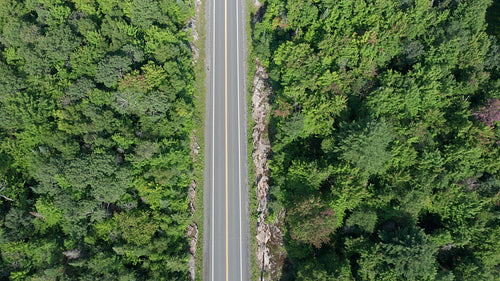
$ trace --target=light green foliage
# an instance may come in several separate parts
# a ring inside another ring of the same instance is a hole
[[[343,138],[339,145],[340,158],[349,162],[362,171],[368,174],[375,174],[383,172],[385,169],[385,164],[390,160],[390,153],[388,149],[390,142],[392,142],[395,136],[391,127],[383,120],[376,122],[369,122],[356,126],[352,129],[342,128],[348,132],[347,137]]]
[[[153,55],[156,60],[163,63],[175,57],[182,52],[182,45],[177,45],[178,40],[171,31],[167,30],[160,29],[156,26],[152,25],[148,30],[147,28],[145,36],[146,43],[145,50],[147,54]]]
[[[142,213],[138,216],[133,214],[120,213],[115,215],[114,219],[117,223],[118,227],[118,231],[122,238],[124,239],[129,243],[136,245],[145,245],[150,243],[151,239],[157,228],[153,223],[149,217],[147,213]]]
[[[282,69],[281,74],[282,84],[284,87],[284,94],[300,102],[304,102],[307,96],[307,91],[316,91],[315,78],[317,77],[317,73],[321,71],[318,67],[319,58],[315,55],[313,50],[309,45],[304,43],[296,46],[290,42],[288,42],[280,47],[276,52],[274,58],[277,67]]]
[[[3,0],[0,2],[2,6],[2,9],[0,9],[0,30],[3,29],[4,25],[8,22],[14,18],[16,18],[20,15],[22,15],[26,13],[26,8],[24,3],[13,0]]]
[[[0,280],[187,280],[189,248],[185,228],[191,223],[186,186],[193,180],[189,142],[193,129],[193,93],[194,89],[192,56],[185,30],[192,9],[182,1],[139,0],[135,1],[102,0],[94,1],[30,0],[20,1],[0,0],[0,194],[10,199],[0,198]],[[154,188],[143,188],[147,183],[154,183]]]
[[[491,35],[498,35],[498,3],[488,0],[459,1],[393,0],[349,0],[327,1],[267,0],[252,22],[252,43],[255,54],[266,68],[273,86],[273,110],[270,121],[271,157],[269,163],[272,185],[271,208],[282,206],[287,210],[284,243],[293,272],[283,272],[283,277],[300,280],[493,280],[500,275],[498,258],[491,249],[498,244],[498,204],[499,130],[494,123],[486,125],[482,120],[486,104],[493,121],[500,113],[493,104],[499,99],[500,55],[498,42]],[[323,211],[330,207],[334,216],[313,234],[311,225],[322,225],[307,210]],[[308,198],[314,201],[314,208],[301,210]],[[340,271],[329,267],[334,259],[338,268],[350,268]],[[320,249],[310,247],[314,240]]]
[[[155,88],[161,85],[164,79],[165,80],[166,78],[166,74],[163,68],[160,67],[156,65],[152,62],[149,62],[142,67],[146,81],[151,88]]]
[[[287,179],[287,188],[290,188],[293,193],[304,194],[308,194],[313,191],[317,191],[324,180],[328,177],[329,173],[327,170],[323,170],[318,167],[317,163],[293,162],[289,169],[289,176]]]
[[[132,24],[136,25],[143,29],[147,29],[154,22],[159,20],[162,16],[158,2],[154,0],[135,0],[132,2],[131,13],[131,18]]]
[[[57,225],[62,219],[62,212],[55,208],[53,204],[54,203],[49,202],[46,200],[40,198],[35,205],[37,212],[42,215],[44,219],[42,223],[40,223],[42,230]]]

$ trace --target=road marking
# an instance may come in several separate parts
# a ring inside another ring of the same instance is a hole
[[[212,47],[213,51],[212,58],[212,105],[213,109],[212,120],[212,202],[211,206],[212,210],[211,223],[212,223],[211,232],[211,267],[211,280],[214,280],[214,275],[215,251],[214,246],[215,237],[214,239],[215,226],[214,222],[215,218],[215,198],[214,200],[215,194],[215,68],[215,10],[215,0],[213,2],[213,18],[212,16],[213,27],[212,31],[213,35]]]
[[[242,199],[241,194],[241,145],[240,136],[241,138],[240,120],[240,91],[239,56],[240,52],[239,51],[239,0],[236,0],[236,34],[237,42],[236,40],[237,64],[237,105],[238,139],[238,184],[239,197],[238,201],[239,215],[239,231],[240,237],[239,241],[240,259],[240,280],[243,281],[243,269],[242,246],[242,225],[241,212],[242,214],[241,203]]]
[[[225,202],[226,218],[225,216],[226,222],[226,245],[225,249],[226,255],[226,281],[229,281],[228,274],[228,259],[229,261],[228,252],[228,127],[227,120],[228,122],[227,101],[227,90],[228,86],[227,75],[227,61],[228,63],[227,50],[227,0],[224,0],[224,33],[225,41],[224,39],[225,45],[225,174],[226,172],[225,179],[226,184],[225,187]]]

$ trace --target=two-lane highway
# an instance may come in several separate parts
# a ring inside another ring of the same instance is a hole
[[[207,42],[206,46],[207,66],[207,95],[205,181],[205,199],[204,280],[221,281],[250,280],[250,270],[248,201],[246,131],[246,87],[245,83],[246,73],[246,62],[244,26],[244,0],[207,0]]]

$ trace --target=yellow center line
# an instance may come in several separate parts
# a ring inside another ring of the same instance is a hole
[[[225,212],[226,218],[225,216],[226,222],[226,245],[225,249],[226,253],[226,281],[229,281],[228,274],[228,259],[229,261],[228,252],[228,129],[227,120],[228,122],[227,101],[228,88],[227,73],[228,72],[227,65],[228,60],[227,53],[227,0],[225,0],[224,3],[225,32],[225,75],[225,184]]]

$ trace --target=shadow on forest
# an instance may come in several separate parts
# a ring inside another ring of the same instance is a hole
[[[487,33],[491,35],[495,35],[499,40],[500,38],[500,1],[493,1],[493,3],[488,9],[486,14],[487,28]]]

